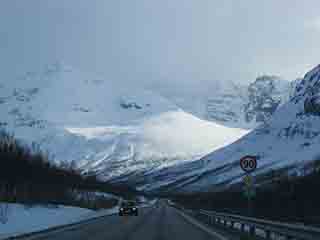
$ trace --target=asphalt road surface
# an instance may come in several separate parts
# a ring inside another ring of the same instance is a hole
[[[222,239],[203,230],[189,221],[184,217],[175,209],[169,206],[164,203],[160,203],[158,207],[152,207],[140,209],[139,216],[125,216],[121,217],[116,215],[104,217],[87,223],[53,232],[27,238],[25,239],[36,240],[109,240],[171,240],[175,239],[190,240],[205,240],[209,239],[214,240],[222,240]]]

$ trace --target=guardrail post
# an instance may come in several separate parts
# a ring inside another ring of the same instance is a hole
[[[255,234],[255,227],[254,226],[250,226],[249,230],[249,234],[252,236],[256,235]]]
[[[233,228],[234,228],[234,222],[232,220],[231,223],[230,227]]]
[[[245,224],[243,223],[241,223],[241,232],[244,232],[245,230]]]
[[[267,240],[271,239],[271,231],[269,230],[265,230],[266,235],[266,239],[269,239]]]

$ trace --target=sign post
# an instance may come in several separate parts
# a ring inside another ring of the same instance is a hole
[[[249,174],[252,172],[256,169],[257,165],[257,159],[255,156],[251,156],[247,155],[249,156],[244,156],[244,157],[240,159],[240,166],[241,168],[246,174],[243,179],[244,185],[245,183],[244,189],[244,193],[247,199],[248,203],[247,207],[248,215],[251,216],[252,214],[252,205],[251,200],[255,195],[256,193],[253,187],[253,179],[251,175]]]

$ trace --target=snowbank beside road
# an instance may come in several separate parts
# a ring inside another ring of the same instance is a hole
[[[75,223],[81,221],[88,219],[110,214],[117,213],[118,207],[113,208],[99,211],[95,211],[91,210],[74,207],[65,206],[51,207],[35,206],[37,207],[27,208],[20,204],[9,204],[8,213],[8,221],[4,224],[0,224],[0,239],[4,239],[13,236],[15,236],[27,233],[39,231],[54,227]]]

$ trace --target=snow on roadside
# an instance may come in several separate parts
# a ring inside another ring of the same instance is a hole
[[[48,207],[39,206],[28,208],[20,204],[9,204],[8,221],[4,224],[0,224],[0,239],[4,239],[10,237],[32,232],[44,230],[53,227],[74,223],[84,220],[101,216],[116,213],[119,207],[99,211],[95,211],[76,207],[62,206],[48,208]]]

